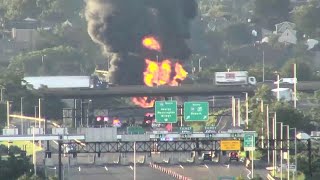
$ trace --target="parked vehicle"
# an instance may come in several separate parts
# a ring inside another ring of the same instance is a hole
[[[236,160],[234,161],[239,161],[239,156],[238,152],[230,152],[229,155],[229,161]]]
[[[246,71],[235,71],[231,72],[216,72],[215,75],[215,84],[218,85],[256,85],[257,83],[257,82],[255,77],[249,77],[248,72]]]
[[[279,80],[279,84],[292,84],[297,83],[297,79],[295,78],[282,78],[280,79]],[[278,84],[278,81],[275,81],[274,84]]]
[[[44,88],[54,89],[67,88],[79,88],[84,89],[91,88],[108,88],[108,83],[99,79],[97,76],[93,75],[91,76],[49,76],[29,77],[24,77],[22,84],[27,86],[27,88],[35,89]]]

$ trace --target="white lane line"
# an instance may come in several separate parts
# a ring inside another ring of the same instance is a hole
[[[251,171],[250,170],[246,168],[247,172],[248,170],[247,178],[250,179],[251,179]]]

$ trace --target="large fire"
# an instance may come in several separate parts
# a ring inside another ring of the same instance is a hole
[[[143,46],[149,49],[159,51],[159,52],[161,51],[161,47],[159,42],[157,41],[155,37],[150,36],[146,36],[148,37],[143,38],[142,43]]]
[[[160,86],[162,85],[177,86],[186,78],[188,73],[184,70],[181,64],[177,62],[173,63],[170,59],[166,59],[159,61],[158,60],[154,61],[150,59],[145,59],[146,67],[146,68],[143,74],[144,76],[144,82],[146,86],[151,87]],[[146,37],[142,40],[142,45],[147,48],[152,50],[161,51],[161,47],[159,42],[154,37],[150,36]],[[135,104],[140,106],[144,108],[148,108],[153,107],[155,100],[155,98],[142,97],[134,97],[132,100]]]

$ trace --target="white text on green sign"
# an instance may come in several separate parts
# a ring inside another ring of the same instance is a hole
[[[177,121],[177,102],[175,101],[156,101],[155,104],[155,119],[157,123],[176,123]]]
[[[184,105],[184,120],[187,121],[207,121],[209,117],[209,106],[208,102],[185,102]]]

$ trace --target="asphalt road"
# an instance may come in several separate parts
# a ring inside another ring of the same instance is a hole
[[[80,167],[80,171],[79,172],[79,167],[73,167],[69,169],[69,174],[67,168],[65,171],[65,176],[67,176],[69,180],[104,180],[108,179],[113,180],[132,180],[133,178],[133,173],[134,175],[132,168],[129,167],[131,166],[125,166],[107,167],[107,169],[103,166],[104,167],[100,167],[96,166],[97,167]],[[174,180],[174,178],[161,172],[157,170],[155,170],[147,166],[137,166],[136,177],[137,180]]]

